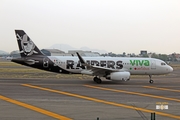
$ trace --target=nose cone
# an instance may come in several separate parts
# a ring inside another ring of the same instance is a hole
[[[169,68],[169,72],[173,72],[173,69],[170,65]]]

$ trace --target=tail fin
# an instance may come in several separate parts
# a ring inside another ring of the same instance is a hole
[[[22,57],[24,57],[36,55],[44,55],[33,42],[26,33],[22,30],[15,30],[15,35],[16,35],[19,48],[21,56]]]

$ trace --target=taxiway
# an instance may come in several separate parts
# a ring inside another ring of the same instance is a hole
[[[130,81],[126,82],[121,82],[117,83],[110,81],[105,81],[101,84],[95,84],[92,80],[82,79],[0,79],[0,119],[11,120],[18,120],[22,119],[31,120],[51,120],[55,119],[70,120],[70,119],[77,120],[95,120],[98,118],[101,120],[113,120],[126,119],[130,120],[151,119],[151,113],[156,112],[156,120],[161,120],[180,119],[180,77],[171,77],[162,76],[160,77],[154,77],[155,83],[149,85],[148,80],[140,79],[134,79]],[[168,109],[163,108],[159,109],[156,109],[156,106],[161,104],[163,106],[168,104]]]

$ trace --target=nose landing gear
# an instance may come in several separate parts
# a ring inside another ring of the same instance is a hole
[[[149,83],[153,84],[154,82],[152,79],[152,75],[149,75],[150,81],[149,79]]]

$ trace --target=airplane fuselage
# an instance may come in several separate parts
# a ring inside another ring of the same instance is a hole
[[[89,65],[102,67],[114,69],[121,71],[126,71],[130,72],[131,75],[155,75],[166,74],[172,71],[172,68],[163,61],[158,59],[152,58],[144,58],[124,57],[83,57],[83,58]],[[41,69],[54,72],[61,73],[71,73],[78,74],[82,73],[83,70],[86,70],[86,67],[83,67],[80,62],[77,56],[37,56],[35,57],[28,57],[24,58],[14,59],[11,61],[16,62],[25,65],[31,66],[32,67]]]

